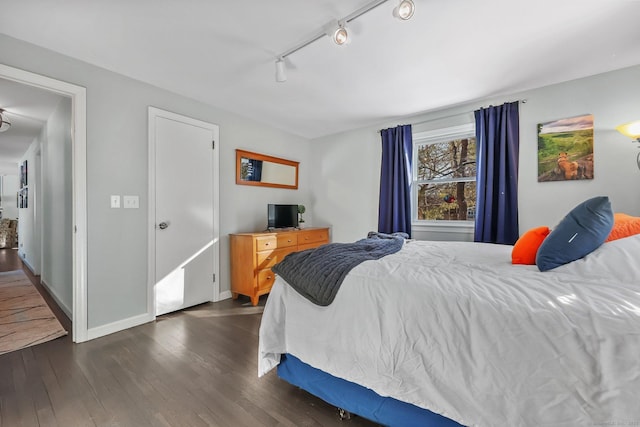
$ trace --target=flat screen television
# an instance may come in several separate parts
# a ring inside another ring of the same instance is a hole
[[[268,206],[268,228],[298,228],[298,205],[270,204]]]

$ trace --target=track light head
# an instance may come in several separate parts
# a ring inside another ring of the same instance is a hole
[[[347,44],[349,40],[348,33],[345,22],[343,21],[332,21],[323,27],[326,35],[330,37],[333,42],[338,45],[342,45]]]
[[[394,16],[402,20],[409,20],[414,15],[415,9],[415,5],[413,0],[402,0],[396,7],[393,12]]]
[[[276,82],[286,82],[287,78],[286,73],[286,67],[284,62],[284,58],[281,57],[277,59],[275,64],[276,68]]]
[[[340,24],[338,28],[335,30],[332,38],[334,42],[338,45],[343,45],[347,43],[348,41],[348,32],[344,24]]]

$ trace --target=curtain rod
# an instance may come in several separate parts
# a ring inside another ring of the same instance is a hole
[[[468,114],[472,114],[475,110],[470,111],[459,113],[449,115],[435,118],[432,118],[414,123],[410,123],[412,126],[424,124],[440,120],[456,117],[462,116]],[[504,103],[514,102],[518,102],[523,104],[527,103],[527,99],[521,99],[514,101],[508,101]],[[478,107],[481,109],[489,107],[493,105],[487,105],[489,106]],[[378,130],[379,134],[381,130]]]
[[[472,112],[466,112],[462,113],[459,113],[430,119],[418,122],[412,123],[408,123],[413,126],[432,122],[444,119],[461,116],[471,113]],[[380,133],[382,129],[381,129],[376,132]]]
[[[429,119],[418,122],[412,123],[412,127],[414,125],[418,125],[432,122],[449,118],[457,117],[473,113],[473,111],[469,111],[461,113],[460,113],[434,118]]]
[[[527,103],[527,99],[520,99],[513,101],[507,101],[502,103],[505,104],[510,103],[517,102],[524,104]],[[479,107],[480,108],[487,108],[493,106],[492,104],[491,104],[487,106]]]

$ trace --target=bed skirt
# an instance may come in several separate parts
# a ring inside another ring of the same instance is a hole
[[[331,375],[309,365],[292,355],[288,354],[282,356],[277,369],[278,376],[290,383],[305,390],[332,405],[386,426],[396,427],[462,427],[459,423],[423,408],[388,397],[382,397],[371,390],[362,386]]]

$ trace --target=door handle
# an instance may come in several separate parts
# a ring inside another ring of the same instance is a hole
[[[158,228],[160,228],[162,230],[166,229],[169,225],[169,223],[167,222],[160,222],[162,223],[158,224]]]

